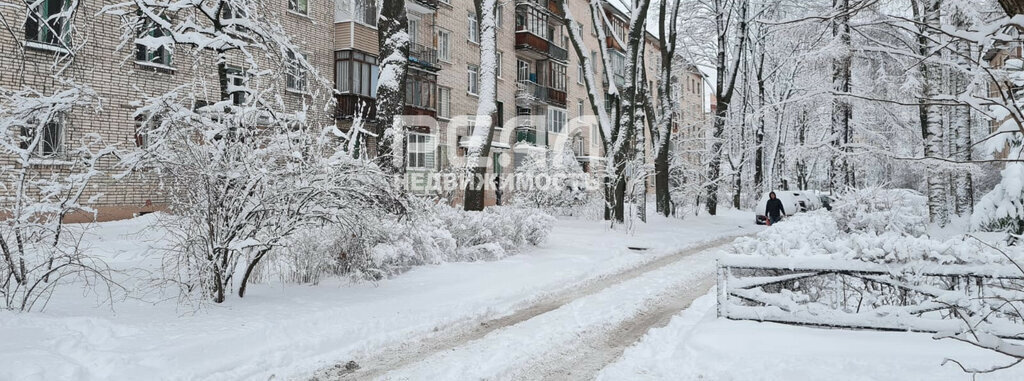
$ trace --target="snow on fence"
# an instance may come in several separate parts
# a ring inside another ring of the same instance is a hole
[[[885,264],[824,258],[761,257],[746,255],[728,255],[718,261],[718,316],[732,319],[827,327],[926,332],[941,332],[962,330],[967,321],[981,322],[970,328],[985,331],[1004,338],[1024,339],[1024,321],[1019,301],[1024,300],[1024,271],[1012,266],[941,265],[936,263]],[[966,311],[987,316],[960,316]]]

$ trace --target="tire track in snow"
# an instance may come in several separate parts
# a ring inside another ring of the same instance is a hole
[[[369,358],[355,360],[360,368],[356,369],[340,364],[319,371],[314,375],[313,380],[359,380],[379,378],[389,371],[420,362],[436,354],[452,350],[465,344],[482,338],[495,331],[516,325],[555,310],[578,299],[596,294],[608,288],[637,278],[645,274],[675,263],[695,254],[721,247],[744,235],[734,235],[701,243],[668,255],[662,256],[616,273],[604,275],[557,293],[544,297],[540,300],[511,314],[483,321],[477,320],[449,327],[429,337],[414,341],[408,341],[386,349]],[[651,325],[658,323],[665,325],[661,321],[665,311],[650,313],[658,318],[653,320],[649,326],[637,325],[632,329],[626,326],[629,322],[623,323],[618,340],[608,341],[605,347],[596,347],[584,353],[597,355],[586,373],[596,374],[604,365],[618,357],[624,349],[641,337]],[[684,308],[693,298],[672,304],[669,308],[682,307],[669,313],[668,317]],[[561,372],[557,364],[547,364],[551,369],[545,372],[555,377]],[[706,287],[701,286],[695,297],[710,288],[710,284]],[[570,377],[581,372],[569,372]]]

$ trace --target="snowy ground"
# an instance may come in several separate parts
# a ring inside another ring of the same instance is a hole
[[[582,289],[702,242],[757,231],[748,212],[727,212],[720,216],[672,220],[655,220],[631,233],[608,230],[604,224],[561,219],[545,245],[497,262],[457,263],[419,268],[378,284],[352,284],[339,280],[316,286],[265,284],[254,286],[244,300],[234,300],[195,312],[153,295],[136,294],[109,307],[93,296],[73,292],[55,296],[46,312],[26,314],[0,312],[0,380],[136,380],[140,379],[219,380],[307,377],[318,369],[350,360],[372,359],[411,342],[428,340],[509,316]],[[524,348],[521,354],[569,350],[570,335],[595,328],[608,329],[644,310],[653,298],[677,291],[700,294],[692,281],[706,282],[714,256],[706,252],[657,266],[657,271],[621,278],[625,283],[606,282],[612,286],[551,306],[551,315],[543,309],[534,311],[544,319],[527,316],[523,327],[508,321],[511,327],[488,334],[508,337],[548,323],[580,328],[563,332],[556,326],[547,328],[544,343]],[[138,233],[152,219],[140,219],[102,224],[86,243],[114,267],[136,274],[157,270],[157,255],[144,249],[161,243],[158,232]],[[408,369],[446,359],[426,352],[424,362],[410,363]],[[505,341],[506,349],[518,350],[524,341]],[[628,250],[627,246],[651,248],[645,251]],[[508,357],[508,351],[498,351],[493,356]],[[631,300],[616,308],[622,297]],[[496,365],[492,374],[502,374]]]
[[[972,380],[953,364],[941,365],[945,358],[952,358],[974,368],[986,368],[1009,363],[1008,358],[976,349],[960,342],[933,340],[930,334],[912,333],[819,329],[770,323],[716,319],[714,293],[698,298],[692,306],[677,316],[665,327],[651,330],[636,346],[629,348],[619,360],[602,371],[598,380],[708,380],[729,381],[752,380],[775,381],[806,380],[895,381]],[[995,373],[977,376],[979,381],[1024,379],[1024,367],[1015,367]]]

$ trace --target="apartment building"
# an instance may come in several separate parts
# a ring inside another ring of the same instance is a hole
[[[73,142],[93,132],[127,150],[145,143],[139,137],[131,103],[145,95],[162,94],[204,75],[215,83],[218,73],[212,56],[197,59],[188,51],[152,51],[122,43],[123,23],[120,17],[100,12],[107,2],[49,0],[0,9],[4,20],[26,20],[9,23],[11,30],[0,35],[0,85],[6,88],[32,87],[46,93],[61,86],[53,77],[56,60],[69,67],[62,75],[96,90],[104,104],[99,114],[77,109],[53,123],[35,165],[42,174],[67,169],[65,158]],[[576,125],[569,122],[578,116],[591,114],[582,65],[571,48],[555,0],[520,0],[498,3],[498,133],[492,148],[492,173],[508,173],[529,154],[568,144],[584,168],[592,171],[601,154],[596,123]],[[437,122],[411,126],[407,149],[409,181],[423,182],[433,173],[451,167],[450,159],[464,154],[473,124],[463,116],[475,114],[480,86],[479,33],[472,0],[407,0],[411,44],[405,114],[435,117]],[[324,123],[350,124],[357,113],[372,121],[379,60],[375,0],[271,0],[258,2],[263,14],[279,22],[320,75],[334,79],[336,111],[320,113],[323,107],[310,107],[311,117]],[[167,202],[154,178],[141,174],[116,181],[111,178],[100,179],[90,191],[99,194],[96,205],[101,220],[124,218],[165,208]],[[620,6],[605,3],[609,38],[601,42],[589,16],[589,3],[584,0],[569,0],[568,5],[585,32],[585,49],[600,70],[599,43],[610,47],[615,82],[624,81],[625,51],[619,42],[627,39],[628,17]],[[291,74],[275,77],[282,82],[280,98],[290,109],[298,110],[312,100],[305,88],[310,81],[303,72],[301,79]],[[657,59],[657,40],[647,37],[648,60]],[[50,16],[73,6],[70,18],[54,21]],[[210,91],[209,101],[219,101],[220,92]],[[653,73],[659,65],[650,61],[646,67]],[[62,46],[67,43],[77,44],[73,51]],[[513,116],[531,116],[515,123]],[[101,164],[113,169],[113,160]],[[37,20],[50,20],[42,28]]]
[[[44,134],[37,158],[33,158],[33,167],[41,174],[67,171],[69,150],[87,134],[98,134],[106,142],[116,144],[119,149],[129,150],[143,143],[136,132],[137,123],[132,115],[136,108],[130,104],[146,95],[161,94],[189,82],[196,76],[207,76],[216,84],[217,72],[212,57],[197,60],[182,48],[173,53],[163,49],[151,50],[132,44],[122,45],[123,24],[120,16],[100,12],[102,8],[116,3],[111,1],[44,0],[27,2],[20,7],[0,7],[0,19],[6,20],[7,28],[0,36],[0,86],[8,89],[33,88],[44,94],[60,89],[62,85],[54,77],[56,65],[66,66],[63,77],[91,87],[101,97],[102,109],[97,113],[92,110],[76,109],[51,122]],[[333,47],[324,37],[332,31],[332,5],[329,1],[305,0],[268,0],[259,3],[264,9],[263,14],[276,18],[288,33],[307,52],[307,58],[322,72],[329,73]],[[165,208],[166,201],[153,177],[142,174],[115,181],[109,176],[95,181],[89,192],[99,195],[94,205],[100,220],[118,219]],[[307,81],[290,76],[280,76],[281,99],[291,108],[298,109],[310,98],[303,87]],[[114,172],[115,158],[101,164],[107,171]],[[219,101],[219,91],[211,91],[208,100]],[[313,116],[329,123],[331,114]],[[12,158],[1,158],[10,166]],[[76,216],[83,220],[92,216]]]

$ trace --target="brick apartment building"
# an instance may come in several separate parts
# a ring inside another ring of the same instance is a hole
[[[66,65],[63,77],[91,87],[101,98],[102,108],[99,113],[76,109],[61,118],[44,132],[38,160],[32,161],[41,173],[66,171],[68,150],[87,133],[98,133],[105,142],[116,144],[119,149],[129,150],[142,143],[136,133],[137,124],[133,116],[135,109],[130,102],[142,99],[142,94],[157,95],[191,82],[195,76],[208,76],[216,83],[217,70],[212,57],[204,64],[193,59],[189,52],[139,51],[131,44],[120,50],[123,24],[119,16],[100,12],[103,7],[121,3],[113,0],[96,1],[46,0],[28,2],[24,7],[0,7],[0,16],[11,29],[0,32],[0,86],[9,89],[33,88],[45,94],[61,88],[54,77],[55,64]],[[333,31],[333,3],[322,1],[268,0],[259,3],[265,15],[276,18],[299,46],[307,52],[307,59],[329,74],[334,49],[330,37]],[[119,219],[160,209],[167,203],[158,188],[156,180],[143,174],[116,181],[110,177],[96,178],[90,191],[100,195],[94,205],[101,220]],[[285,86],[286,77],[281,75],[282,99],[289,108],[298,109],[310,96],[293,84]],[[76,5],[68,19],[57,20],[50,17]],[[219,91],[213,91],[207,99],[219,102]],[[313,115],[329,124],[331,114]],[[115,158],[103,164],[113,173]],[[37,20],[48,20],[55,28],[48,28]]]
[[[60,56],[69,67],[64,76],[93,87],[104,101],[101,114],[71,112],[56,128],[38,163],[40,171],[61,171],[63,156],[74,141],[86,133],[98,133],[106,140],[128,149],[139,143],[131,104],[141,93],[158,94],[190,81],[195,76],[217,76],[215,65],[196,65],[195,60],[121,50],[122,22],[117,16],[99,13],[103,7],[118,2],[112,1],[78,2],[74,15],[66,23],[70,40],[87,44],[72,56],[57,43],[32,28],[31,22],[9,23],[15,30],[0,34],[0,86],[7,88],[31,87],[45,92],[58,86],[52,77],[54,60]],[[571,48],[553,0],[520,0],[498,3],[498,117],[503,125],[493,146],[493,173],[508,173],[528,153],[568,142],[584,168],[593,169],[601,155],[595,124],[571,130],[568,121],[591,110],[578,57]],[[450,167],[449,158],[464,152],[463,140],[472,127],[455,125],[459,115],[475,115],[479,85],[479,37],[472,0],[407,0],[411,42],[409,72],[406,85],[406,114],[436,117],[437,124],[411,127],[408,147],[408,173],[426,175]],[[312,116],[327,123],[350,124],[360,104],[368,115],[373,113],[378,66],[378,51],[375,0],[271,0],[259,2],[265,13],[279,22],[321,75],[334,79],[337,103],[335,112]],[[96,204],[102,220],[123,218],[161,208],[165,203],[153,179],[135,175],[125,180],[101,180],[94,189],[101,195]],[[625,50],[611,38],[600,42],[590,20],[587,0],[569,0],[569,8],[583,26],[586,50],[597,59],[600,43],[610,46],[616,74],[624,72]],[[679,78],[685,88],[698,92],[683,97],[683,125],[696,124],[696,118],[703,118],[702,86],[688,86],[692,76],[701,76],[692,66]],[[606,32],[626,39],[628,17],[621,4],[606,1],[605,10],[611,23]],[[310,99],[304,89],[293,89],[290,81],[280,96],[289,107],[298,108]],[[656,79],[658,40],[649,34],[646,39],[648,79]],[[44,14],[71,5],[73,0],[45,0],[32,11]],[[27,20],[26,8],[4,7],[0,11],[4,20]],[[504,124],[515,116],[533,116],[530,122]],[[619,83],[625,78],[621,73],[614,78]]]

